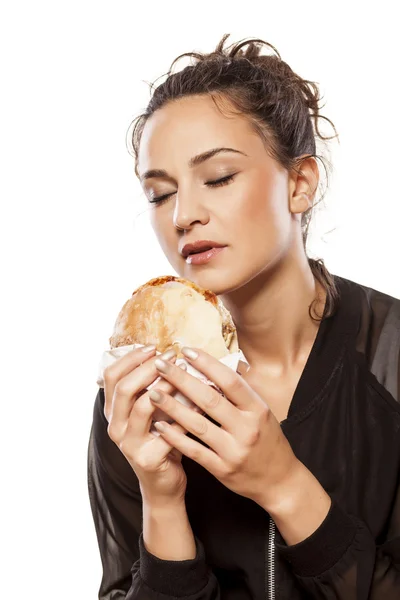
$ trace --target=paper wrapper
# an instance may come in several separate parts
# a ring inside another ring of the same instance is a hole
[[[134,344],[119,347],[114,349],[108,350],[104,352],[100,361],[97,380],[96,384],[100,387],[104,387],[104,380],[103,376],[105,368],[132,350],[143,347],[143,344]],[[231,353],[218,360],[236,372],[240,361],[248,365],[247,361],[241,350]],[[214,382],[210,381],[204,374],[197,370],[183,358],[179,358],[174,362],[178,366],[183,363],[186,365],[188,373],[214,388],[221,393],[222,392]],[[195,407],[196,405],[179,391],[175,391],[172,395],[176,400],[189,407]],[[155,409],[152,422],[162,420],[172,424],[173,420],[159,409]],[[149,390],[157,385],[161,378],[159,376],[151,385],[145,389]],[[155,435],[159,435],[156,429],[152,426],[151,432]],[[162,354],[157,351],[157,355]]]

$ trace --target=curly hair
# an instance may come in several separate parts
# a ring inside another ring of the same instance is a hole
[[[269,155],[288,171],[293,170],[301,175],[300,162],[312,156],[323,163],[328,181],[327,164],[331,168],[330,162],[325,158],[316,154],[317,139],[325,141],[338,137],[334,123],[319,113],[320,92],[316,83],[302,78],[283,60],[274,46],[258,38],[247,38],[225,48],[225,43],[230,34],[225,34],[214,51],[209,53],[189,52],[179,55],[172,63],[163,82],[155,88],[155,82],[150,85],[151,98],[144,112],[132,122],[133,128],[131,140],[136,172],[138,177],[138,154],[143,129],[149,117],[168,102],[192,95],[209,95],[220,112],[230,110],[246,115],[250,124],[261,138]],[[310,317],[317,321],[333,315],[337,307],[338,293],[334,279],[321,259],[307,258],[312,272],[326,291],[326,301],[323,314],[316,318],[312,315],[313,302],[309,309]],[[301,224],[305,249],[313,209],[325,197],[325,191],[318,201],[313,200],[312,206],[302,214]],[[323,119],[331,125],[336,134],[324,138],[319,129],[319,119]],[[183,57],[194,59],[190,65],[175,73],[174,66]],[[260,54],[264,46],[271,48],[276,54]]]

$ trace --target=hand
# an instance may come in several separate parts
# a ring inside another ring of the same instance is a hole
[[[155,386],[149,397],[155,403],[156,396],[153,391],[159,392],[160,399],[156,404],[186,430],[207,444],[208,448],[164,422],[155,424],[165,441],[185,455],[204,467],[228,488],[265,506],[268,501],[273,502],[276,490],[283,486],[299,463],[277,420],[266,404],[241,376],[228,367],[206,353],[196,349],[197,358],[191,358],[183,351],[190,363],[218,386],[223,394],[172,364],[156,361],[156,366],[164,379],[170,383],[221,426],[214,425],[205,417],[179,403],[168,393]]]
[[[108,435],[117,445],[128,461],[138,477],[143,499],[154,506],[163,505],[176,501],[180,504],[184,497],[186,488],[186,475],[181,463],[182,454],[161,437],[153,435],[150,431],[155,409],[149,399],[149,392],[144,390],[160,376],[154,364],[155,350],[146,353],[142,348],[132,351],[117,360],[104,370],[105,415],[108,421]],[[166,381],[160,381],[158,385],[165,393],[173,393],[175,387]],[[163,355],[165,360],[171,360],[171,365],[176,359],[176,354],[174,349]],[[183,435],[185,431],[183,427],[175,423],[170,426],[172,430]]]

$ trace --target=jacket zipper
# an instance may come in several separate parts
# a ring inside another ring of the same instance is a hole
[[[275,544],[274,546],[275,538],[275,523],[270,516],[269,526],[268,549],[268,589],[267,600],[276,600],[275,591]]]

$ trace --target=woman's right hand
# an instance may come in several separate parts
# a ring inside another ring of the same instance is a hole
[[[169,503],[183,503],[185,494],[187,481],[186,475],[181,463],[182,454],[166,442],[161,436],[157,436],[150,432],[153,414],[157,410],[151,402],[145,388],[151,385],[159,376],[154,362],[157,357],[155,351],[145,352],[140,348],[128,353],[107,367],[104,371],[105,416],[108,422],[108,434],[124,455],[137,475],[140,485],[143,500],[153,506],[164,506]],[[170,394],[175,390],[170,383],[162,379],[156,386]],[[170,350],[167,358],[163,354],[160,358],[176,362],[176,351]],[[175,423],[171,425],[180,432],[187,433],[179,424]]]

